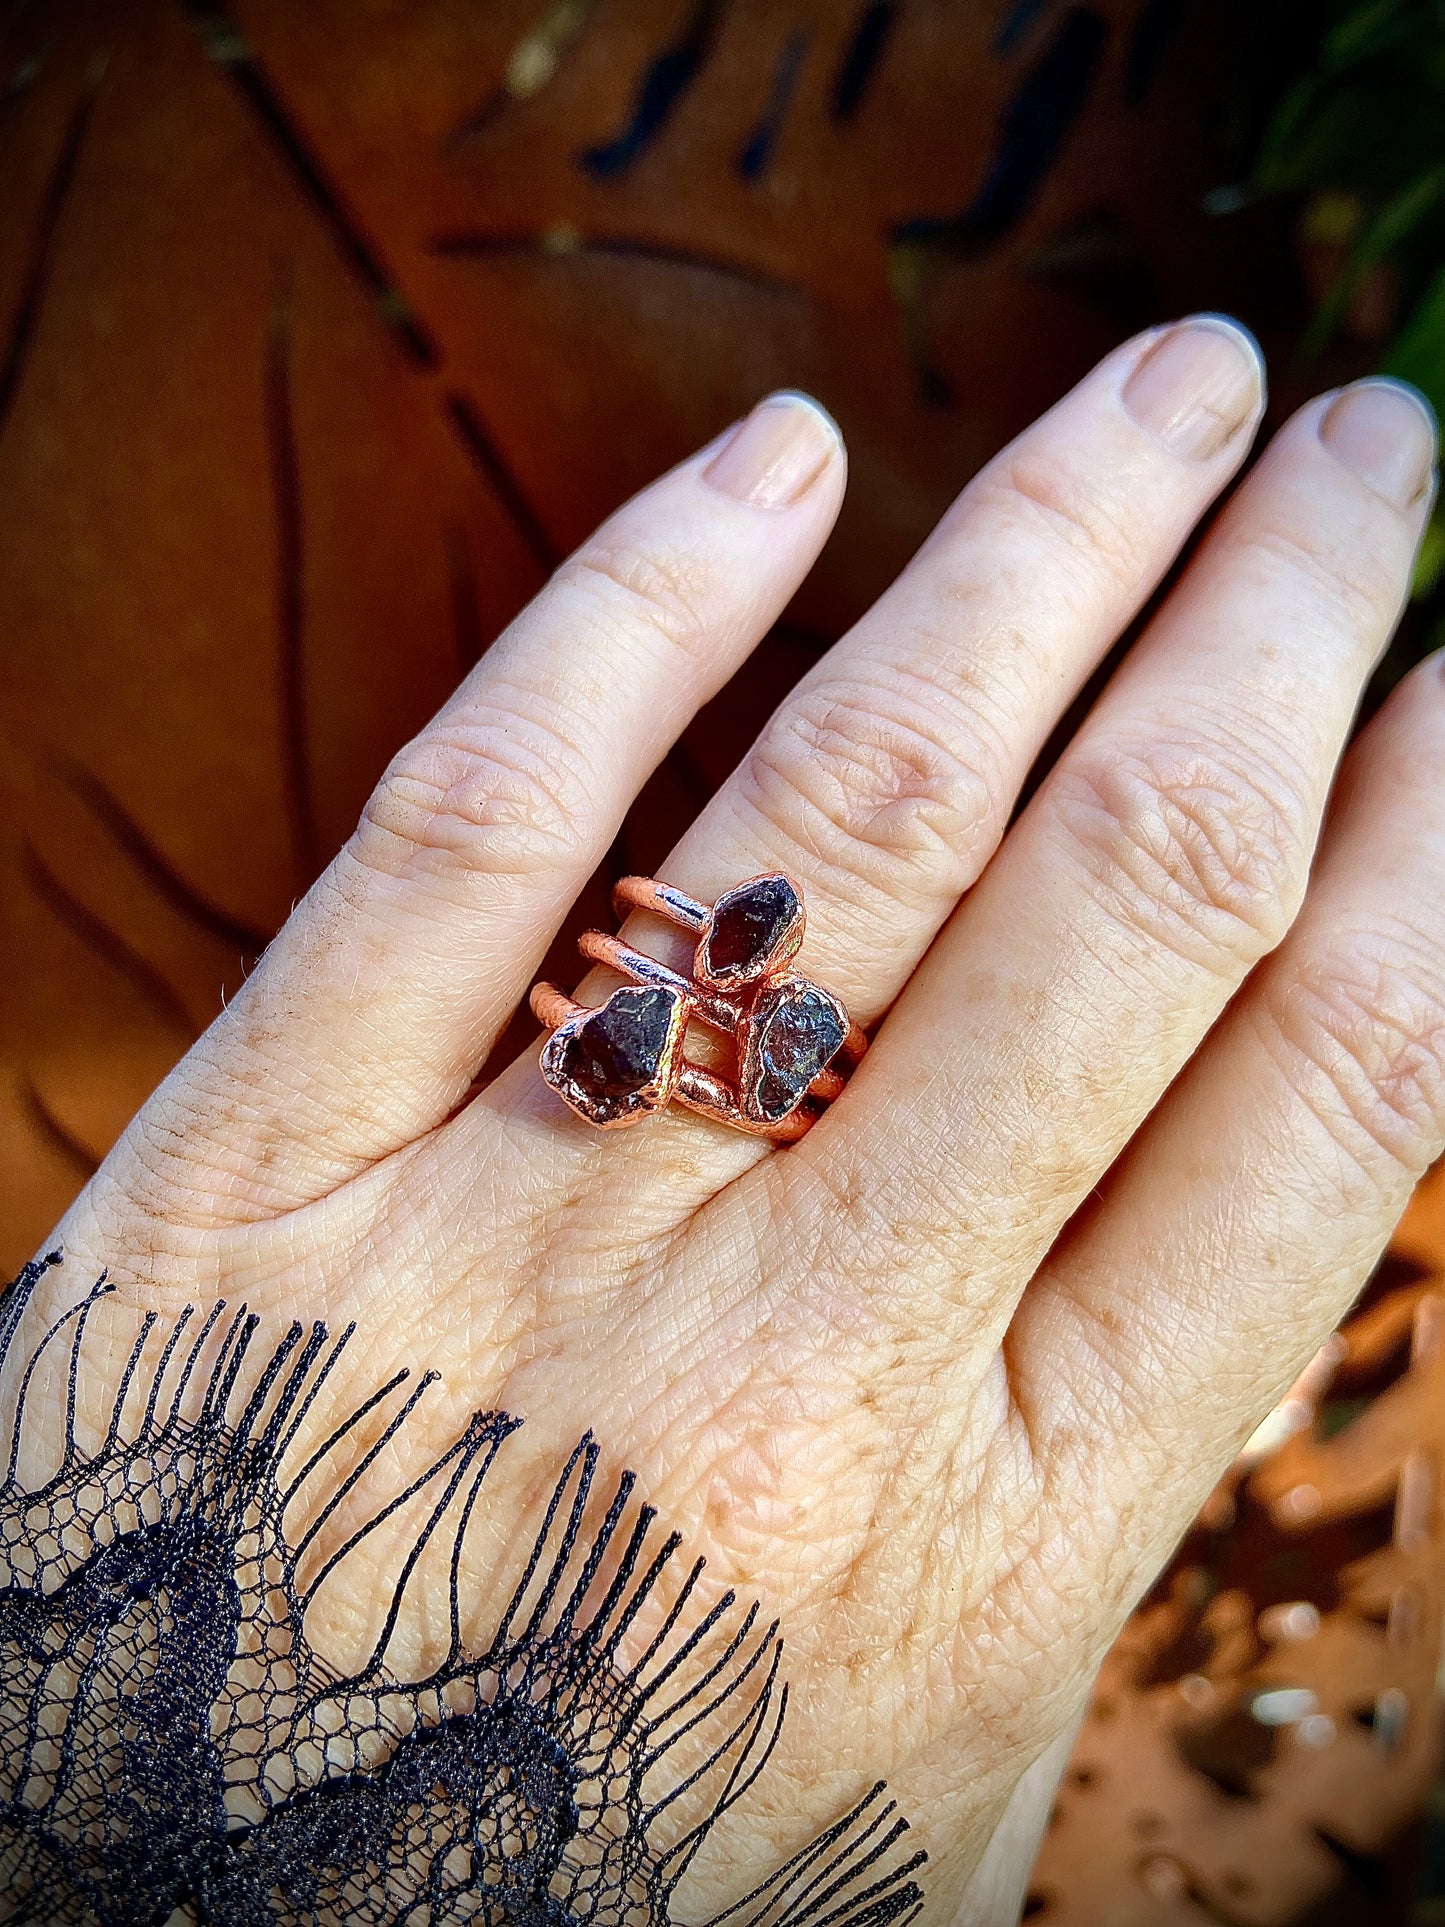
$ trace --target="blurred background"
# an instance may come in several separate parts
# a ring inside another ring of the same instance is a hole
[[[882,587],[975,468],[1125,334],[1199,306],[1241,315],[1269,354],[1274,422],[1309,391],[1384,368],[1445,402],[1445,7],[1437,0],[553,0],[7,0],[0,27],[0,1267],[25,1261],[150,1087],[217,1011],[346,830],[392,749],[420,724],[565,551],[620,499],[780,384],[809,388],[839,417],[850,446],[852,487],[837,535],[784,621],[658,772],[556,953],[565,978],[576,927],[601,915],[610,873],[653,869],[783,692]],[[1055,1927],[1253,1927],[1445,1923],[1445,1804],[1437,1785],[1445,1534],[1438,1491],[1445,1422],[1445,1174],[1433,1176],[1350,1323],[1251,1442],[1108,1661],[1036,1871],[1028,1916]],[[1445,522],[1434,523],[1412,604],[1371,698],[1445,634]]]

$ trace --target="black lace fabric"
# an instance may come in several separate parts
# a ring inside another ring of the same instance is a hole
[[[294,1324],[265,1355],[246,1311],[142,1320],[95,1450],[76,1442],[87,1327],[105,1280],[23,1350],[27,1305],[54,1255],[26,1269],[0,1297],[0,1356],[18,1375],[0,1504],[0,1921],[138,1927],[190,1921],[228,1927],[660,1926],[677,1921],[678,1886],[725,1816],[739,1816],[770,1764],[787,1709],[778,1628],[728,1594],[705,1609],[698,1601],[701,1561],[687,1566],[625,1473],[603,1505],[597,1444],[584,1437],[561,1472],[490,1636],[463,1640],[462,1547],[493,1465],[520,1421],[481,1412],[421,1476],[361,1520],[311,1572],[305,1555],[364,1499],[368,1477],[428,1390],[399,1374],[353,1411],[295,1468],[288,1462],[352,1333]],[[888,1927],[913,1920],[923,1902],[904,1822],[881,1785],[707,1927]],[[320,1585],[405,1507],[421,1506],[371,1655],[344,1678],[307,1644],[307,1610]],[[395,1678],[386,1661],[406,1593],[430,1544],[449,1577],[450,1647],[423,1679]],[[28,1396],[46,1354],[65,1368],[64,1434],[56,1470],[31,1490],[19,1478]],[[380,1427],[359,1455],[346,1445]]]

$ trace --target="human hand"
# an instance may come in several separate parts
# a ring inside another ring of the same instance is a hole
[[[1352,749],[1316,856],[1328,792],[1362,687],[1397,615],[1430,499],[1431,430],[1411,396],[1378,382],[1312,402],[1276,436],[1012,829],[1014,801],[1053,727],[1244,457],[1260,412],[1259,368],[1243,336],[1209,319],[1131,341],[975,479],[901,578],[791,695],[661,872],[704,901],[761,870],[794,876],[810,913],[801,965],[879,1032],[849,1088],[801,1144],[776,1152],[675,1109],[602,1136],[565,1111],[526,1054],[475,1096],[470,1083],[649,770],[785,606],[833,523],[845,466],[829,424],[802,400],[778,399],[625,507],[561,571],[382,780],[355,835],[297,910],[243,991],[143,1109],[56,1233],[66,1262],[39,1282],[37,1312],[59,1313],[104,1266],[115,1289],[91,1314],[79,1434],[96,1449],[142,1309],[242,1300],[270,1326],[297,1317],[359,1327],[330,1390],[355,1404],[404,1361],[444,1375],[378,1464],[398,1489],[485,1407],[519,1416],[460,1557],[461,1596],[485,1627],[515,1535],[588,1427],[709,1573],[782,1621],[791,1710],[769,1767],[692,1864],[674,1918],[716,1915],[884,1777],[929,1855],[924,1921],[950,1919],[1033,1762],[1058,1756],[1108,1644],[1235,1450],[1350,1303],[1445,1130],[1445,686],[1438,661],[1416,670]],[[357,1545],[309,1606],[309,1643],[343,1672],[372,1651],[409,1538],[403,1516]],[[397,1677],[417,1677],[449,1644],[445,1583],[413,1586],[385,1656]],[[33,1484],[53,1462],[66,1379],[61,1356],[36,1377],[20,1470]],[[1022,1848],[969,1917],[1004,1920]],[[660,956],[678,956],[675,932],[639,916],[628,933]],[[365,1512],[345,1506],[315,1539],[320,1562]],[[319,1405],[295,1452],[326,1434]]]

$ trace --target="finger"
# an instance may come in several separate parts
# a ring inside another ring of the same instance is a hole
[[[1281,432],[919,973],[841,1103],[788,1160],[775,1182],[854,1200],[837,1234],[854,1241],[868,1225],[908,1226],[896,1245],[910,1294],[962,1291],[972,1317],[986,1301],[989,1330],[1001,1331],[1022,1280],[1161,1095],[1250,968],[1283,937],[1302,893],[1325,795],[1363,683],[1399,610],[1424,515],[1434,436],[1416,398],[1393,384],[1368,383],[1309,406]]]
[[[666,880],[708,903],[743,877],[781,869],[803,887],[809,930],[799,966],[841,994],[864,1023],[884,1009],[998,842],[1029,767],[1069,700],[1158,582],[1196,521],[1242,460],[1261,406],[1262,374],[1254,343],[1232,324],[1207,316],[1136,339],[1107,358],[1081,385],[978,474],[901,577],[784,701],[742,764],[666,862]]]
[[[303,902],[236,1003],[182,1072],[180,1098],[192,1133],[208,1114],[221,1125],[228,1165],[264,1146],[266,1198],[305,1197],[428,1128],[457,1104],[495,1035],[522,995],[570,903],[613,840],[632,798],[685,724],[779,615],[822,545],[842,498],[844,462],[835,428],[807,398],[780,394],[762,403],[742,425],[627,504],[562,568],[422,733],[399,753],[377,787],[356,833]]]
[[[1036,1450],[1100,1492],[1143,1504],[1129,1531],[1172,1537],[1253,1427],[1343,1315],[1373,1266],[1418,1179],[1445,1146],[1445,677],[1438,656],[1407,679],[1352,753],[1305,908],[1291,937],[1249,987],[1110,1181],[1098,1206],[1039,1274],[1020,1308],[1009,1342],[1020,1409],[1030,1413]]]

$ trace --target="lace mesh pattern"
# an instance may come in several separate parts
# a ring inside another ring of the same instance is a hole
[[[401,1372],[348,1415],[283,1484],[281,1468],[352,1334],[293,1324],[265,1358],[251,1358],[260,1322],[247,1312],[182,1313],[163,1336],[147,1313],[120,1376],[102,1444],[83,1451],[75,1427],[88,1322],[105,1280],[39,1337],[20,1374],[0,1503],[0,1921],[164,1927],[174,1914],[223,1927],[505,1927],[664,1927],[683,1877],[720,1821],[746,1800],[771,1760],[787,1709],[778,1627],[728,1593],[705,1610],[697,1597],[702,1561],[680,1568],[681,1540],[663,1533],[626,1472],[602,1509],[596,1442],[583,1438],[558,1477],[510,1598],[478,1651],[462,1638],[462,1545],[492,1467],[519,1420],[481,1412],[423,1473],[350,1532],[300,1584],[308,1549],[364,1495],[367,1475],[412,1416],[435,1374],[402,1395]],[[709,1927],[888,1927],[913,1920],[923,1900],[903,1821],[881,1785]],[[417,1503],[427,1507],[402,1559],[373,1651],[343,1678],[308,1646],[305,1617],[319,1587],[384,1522]],[[438,1534],[448,1561],[450,1641],[442,1660],[422,1679],[396,1678],[387,1659],[409,1582]],[[31,1383],[50,1347],[69,1347],[59,1466],[33,1491],[18,1476]],[[0,1300],[0,1362],[14,1350],[27,1306],[52,1256],[21,1273]],[[391,1410],[376,1439],[343,1477],[335,1469],[360,1425]],[[304,1493],[306,1530],[292,1537],[287,1516]]]

